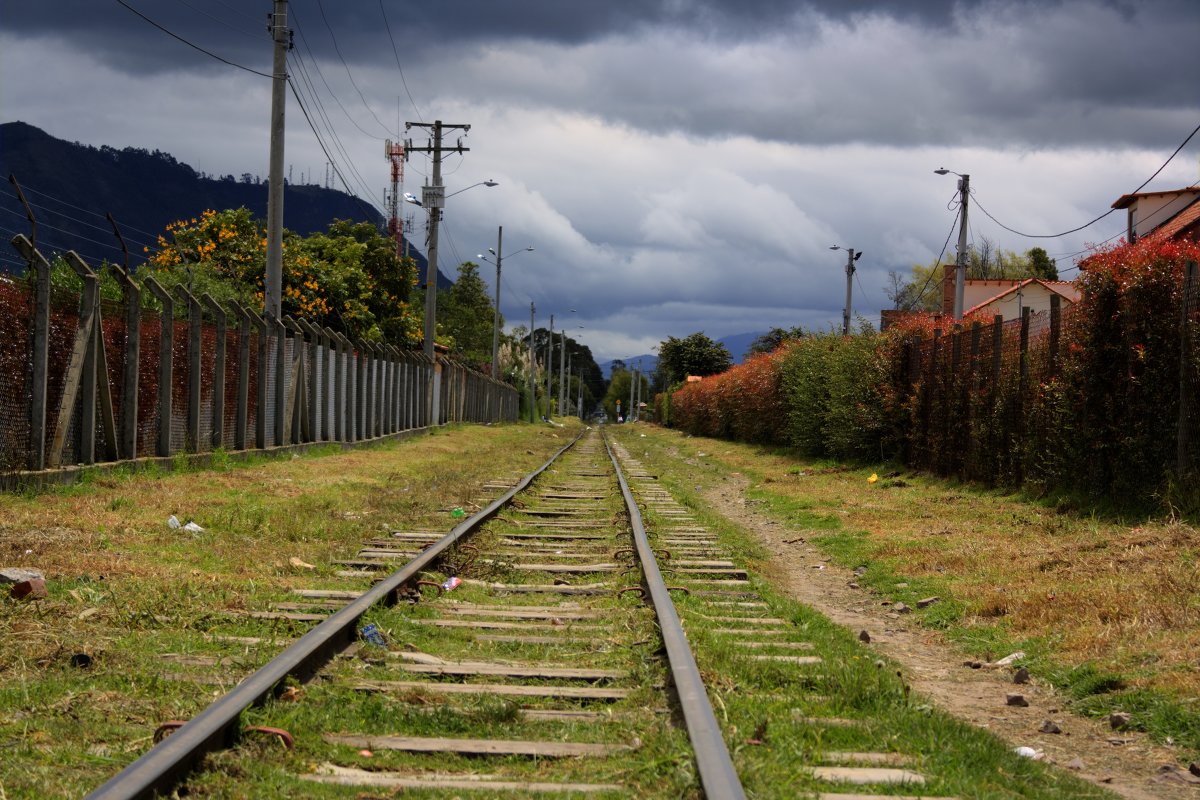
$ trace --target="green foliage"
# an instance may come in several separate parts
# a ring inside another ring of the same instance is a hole
[[[630,370],[613,370],[603,402],[604,409],[612,420],[617,420],[618,400],[620,408],[620,416],[628,419],[630,412],[630,401],[631,387],[634,387],[634,375]],[[645,398],[649,397],[649,383],[645,375],[639,374],[638,379],[641,385],[641,396],[645,403]]]
[[[460,265],[458,278],[450,289],[440,293],[437,306],[437,314],[442,336],[453,351],[462,355],[471,363],[479,365],[491,364],[491,350],[495,320],[493,302],[479,273],[478,264],[468,261]]]
[[[1024,350],[1020,322],[952,329],[946,320],[919,315],[903,319],[882,335],[867,330],[859,336],[810,335],[775,352],[779,357],[745,365],[673,392],[669,416],[675,426],[694,434],[793,445],[808,455],[848,460],[901,458],[911,467],[1034,493],[1109,502],[1140,511],[1155,502],[1191,502],[1181,489],[1188,475],[1175,475],[1181,376],[1180,311],[1184,263],[1200,259],[1200,243],[1144,239],[1133,245],[1120,245],[1094,253],[1077,283],[1082,300],[1064,314],[1058,340],[1052,336],[1048,315],[1031,321]],[[1200,383],[1200,353],[1187,364],[1186,385]],[[1031,251],[1029,260],[1049,275],[1044,255]],[[1011,268],[1013,259],[992,256],[992,267]],[[674,339],[663,345],[664,358],[681,344]],[[1200,323],[1188,320],[1189,335],[1200,334]]]
[[[317,325],[337,328],[356,338],[413,345],[420,340],[420,321],[411,302],[416,275],[415,261],[396,257],[394,243],[370,223],[335,220],[326,232],[304,237],[284,231],[281,297],[281,313],[304,317]],[[197,296],[206,292],[219,302],[235,300],[255,309],[263,307],[266,239],[262,225],[244,208],[205,212],[197,218],[171,223],[158,241],[159,251],[148,260],[146,269],[168,290],[179,283]]]
[[[706,376],[715,374],[728,370],[732,363],[732,357],[724,345],[714,341],[701,332],[696,332],[682,339],[670,337],[660,344],[658,367],[667,377],[667,382],[683,381],[689,375]]]
[[[804,332],[799,326],[788,329],[773,327],[769,332],[759,337],[752,342],[748,353],[755,354],[772,352],[788,341],[804,338]]]

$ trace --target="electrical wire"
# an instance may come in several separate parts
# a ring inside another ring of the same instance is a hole
[[[334,127],[324,106],[321,102],[315,86],[301,56],[297,53],[293,63],[298,67],[296,71],[304,84],[311,102],[331,141],[335,150],[340,154],[351,176],[355,178],[360,188],[374,201],[374,196],[353,163]],[[293,92],[299,90],[293,79]],[[336,163],[335,159],[330,159],[330,163]]]
[[[332,28],[329,24],[321,0],[317,0],[317,5],[324,23],[329,32],[334,49],[345,69],[352,85],[357,92],[363,104],[375,120],[386,132],[391,133],[391,131],[379,118],[367,102],[361,90],[355,81],[350,69],[341,52]],[[395,132],[396,137],[399,138],[399,133]]]
[[[1014,229],[1000,222],[980,204],[972,188],[971,193],[983,213],[996,224],[1007,231],[1026,238],[1057,238],[1080,231],[1105,218],[1118,209],[1112,208],[1088,222],[1072,229],[1054,234],[1029,234]],[[1193,130],[1155,172],[1135,189],[1127,194],[1137,194],[1164,170],[1171,162],[1200,130],[1200,124]]]
[[[378,211],[369,206],[349,188],[348,184],[329,152],[329,151],[313,123],[310,115],[295,86],[294,81],[289,81],[288,84],[292,91],[293,95],[301,109],[303,114],[319,144],[333,168],[336,175],[341,180],[346,192],[355,198],[363,208]]]
[[[397,47],[388,20],[383,0],[379,0],[380,11],[384,21],[386,31],[391,44],[396,63],[401,79],[402,84],[413,108],[416,113],[418,120],[424,119],[409,89],[399,57]]]
[[[920,292],[913,297],[908,303],[908,307],[904,310],[911,311],[919,300],[925,295],[931,281],[937,270],[935,266],[928,277]],[[961,206],[953,221],[949,232],[939,255],[935,261],[935,265],[940,265],[959,218],[961,215]]]
[[[272,74],[259,71],[226,59],[194,43],[171,31],[128,4],[125,0],[116,0],[120,5],[156,28],[188,46],[218,61],[256,75],[268,78],[275,78]]]
[[[263,37],[259,34],[253,34],[243,28],[240,28],[217,16],[194,5],[186,0],[177,0],[183,5],[202,15],[207,17],[230,29],[238,33],[248,37],[261,40]]]
[[[315,71],[329,94],[347,118],[362,134],[378,141],[385,141],[385,137],[380,137],[366,130],[353,118],[332,89],[319,66],[319,62],[308,43],[297,15],[293,11],[292,20],[296,26],[296,30],[300,35],[301,43],[306,51]],[[309,91],[315,98],[315,90]]]

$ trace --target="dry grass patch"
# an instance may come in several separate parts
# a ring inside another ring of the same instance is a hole
[[[724,472],[742,473],[752,481],[746,500],[785,523],[782,539],[800,535],[848,567],[867,566],[859,582],[882,598],[914,604],[922,596],[939,595],[942,601],[912,616],[944,631],[973,658],[994,659],[1023,648],[1034,671],[1078,696],[1104,695],[1111,704],[1127,703],[1173,719],[1159,731],[1200,750],[1200,532],[1191,522],[1174,519],[1121,520],[1058,510],[1037,502],[878,466],[856,468],[804,460],[792,454],[754,446],[661,432],[665,451],[710,465],[704,479],[712,484]],[[1160,700],[1173,707],[1162,711]]]

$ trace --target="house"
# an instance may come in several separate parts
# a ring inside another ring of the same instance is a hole
[[[967,279],[964,285],[963,297],[964,319],[988,322],[998,315],[1005,321],[1020,319],[1024,308],[1031,308],[1031,314],[1049,314],[1052,296],[1060,297],[1060,309],[1080,301],[1080,292],[1072,281],[1056,281],[1037,278],[1018,279]],[[946,263],[943,267],[942,306],[936,316],[952,319],[954,310],[956,271],[956,265]],[[885,309],[881,314],[881,330],[885,330],[891,325],[913,312]]]
[[[1200,188],[1189,187],[1175,190],[1127,194],[1120,197],[1112,205],[1112,209],[1127,209],[1127,241],[1131,243],[1147,236],[1160,236],[1172,239],[1179,238],[1200,241]]]
[[[1030,308],[1032,314],[1049,313],[1052,296],[1059,296],[1061,308],[1079,301],[1080,293],[1072,281],[1054,281],[1037,278],[1019,279],[967,279],[964,285],[963,300],[964,318],[972,318],[988,321],[999,314],[1006,321],[1022,318],[1023,308]],[[942,314],[953,316],[956,266],[948,263],[944,268]]]

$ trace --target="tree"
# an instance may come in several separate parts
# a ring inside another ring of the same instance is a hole
[[[412,345],[420,340],[420,321],[410,301],[416,273],[415,261],[396,257],[393,243],[370,224],[335,220],[326,232],[304,237],[284,230],[281,313],[302,316],[317,325],[339,328],[353,338]],[[236,299],[247,305],[262,308],[266,237],[261,221],[254,220],[246,208],[221,211],[206,210],[197,218],[172,222],[158,239],[158,251],[147,261],[157,279],[166,286],[184,283],[196,294],[206,291],[219,301]]]
[[[732,364],[732,357],[724,345],[712,340],[702,332],[696,332],[683,339],[669,337],[660,345],[659,360],[660,367],[668,377],[668,383],[682,381],[689,375],[707,376],[726,371]]]
[[[1029,263],[1029,274],[1033,277],[1054,281],[1059,279],[1056,260],[1050,257],[1042,247],[1033,247],[1025,253]]]
[[[634,373],[627,369],[613,370],[604,398],[604,407],[608,414],[615,420],[617,416],[618,400],[621,416],[628,420],[631,410],[629,406],[630,402],[631,387],[634,387],[635,395],[637,390],[634,386]],[[649,385],[645,375],[638,375],[638,381],[641,385],[641,396],[643,402],[649,402]]]
[[[795,327],[788,329],[773,327],[769,332],[755,339],[750,346],[749,350],[750,354],[771,353],[786,341],[803,338],[804,334],[800,327]]]
[[[492,339],[494,323],[494,305],[488,294],[487,286],[479,275],[478,264],[468,261],[460,265],[458,278],[449,289],[440,294],[437,309],[440,329],[453,351],[460,353],[476,365],[490,364]]]

